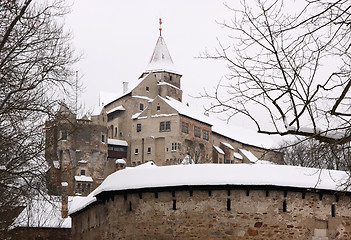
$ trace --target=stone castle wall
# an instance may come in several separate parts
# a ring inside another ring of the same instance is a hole
[[[102,197],[98,197],[98,201],[85,209],[72,215],[72,233],[73,239],[93,240],[98,239],[239,239],[310,239],[314,240],[339,239],[351,239],[351,196],[327,194],[312,192],[286,191],[281,189],[269,190],[265,189],[247,190],[243,189],[221,190],[207,188],[206,190],[172,190],[153,192],[132,192],[119,193]]]

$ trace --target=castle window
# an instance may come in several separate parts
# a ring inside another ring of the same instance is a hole
[[[135,155],[138,155],[138,148],[135,148]]]
[[[203,139],[207,140],[208,142],[209,138],[209,131],[204,129],[203,130]]]
[[[160,131],[170,131],[171,129],[171,125],[170,121],[163,121],[165,122],[160,122]]]
[[[171,151],[177,151],[177,143],[172,143],[171,146]]]
[[[137,132],[141,132],[141,124],[139,124],[141,123],[137,124]]]
[[[143,111],[144,109],[144,104],[140,103],[139,107],[140,111]]]
[[[151,147],[148,147],[147,152],[149,155],[151,152]]]
[[[189,132],[189,128],[188,123],[182,122],[182,132],[188,134]]]
[[[194,127],[194,135],[195,137],[199,137],[200,139],[201,135],[201,131],[199,127],[195,126]]]
[[[160,106],[157,106],[157,111],[160,111]]]
[[[61,132],[61,140],[68,140],[68,135],[67,131],[63,130]]]
[[[149,92],[149,88],[150,87],[146,86],[146,91]]]
[[[85,175],[86,174],[86,170],[85,169],[81,169],[81,175]]]

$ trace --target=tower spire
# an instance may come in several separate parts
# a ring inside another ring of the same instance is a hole
[[[163,34],[161,34],[162,32],[162,25],[161,27],[162,23],[162,19],[160,17],[159,20],[160,28],[159,26],[160,36]]]

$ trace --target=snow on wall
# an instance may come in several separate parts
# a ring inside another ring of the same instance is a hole
[[[118,171],[108,176],[103,183],[84,199],[82,199],[70,209],[70,214],[81,210],[96,200],[96,195],[102,192],[135,189],[180,186],[240,185],[250,185],[273,186],[292,187],[312,189],[319,189],[341,191],[345,190],[343,185],[348,181],[349,177],[347,173],[342,171],[308,168],[294,166],[278,165],[254,164],[201,164],[181,165],[165,166],[159,167],[149,164],[145,167],[141,166],[140,167],[130,168]]]

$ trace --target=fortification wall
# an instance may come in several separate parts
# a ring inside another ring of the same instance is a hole
[[[181,191],[119,193],[103,197],[89,207],[72,215],[72,229],[73,239],[93,240],[98,239],[239,239],[311,239],[315,240],[338,239],[351,239],[351,196],[327,194],[322,194],[314,192],[302,192],[279,190],[247,190],[243,189],[221,190],[210,189],[202,190],[191,190]]]

